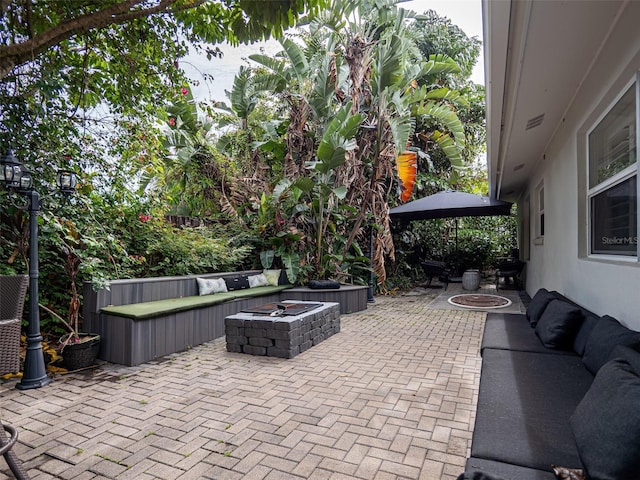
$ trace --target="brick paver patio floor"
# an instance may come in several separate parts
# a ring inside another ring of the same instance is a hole
[[[480,367],[479,346],[485,316],[483,312],[431,309],[429,305],[435,295],[378,298],[365,312],[342,316],[342,332],[290,360],[227,353],[223,338],[162,360],[133,368],[107,364],[93,373],[58,376],[50,386],[30,391],[16,391],[14,381],[0,385],[1,417],[19,429],[21,442],[14,448],[34,479],[245,479],[453,479],[462,472],[470,448]],[[11,478],[5,463],[0,459],[0,479]]]

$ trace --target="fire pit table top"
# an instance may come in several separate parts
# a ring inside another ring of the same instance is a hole
[[[249,313],[261,315],[276,316],[293,316],[300,315],[316,308],[323,306],[323,303],[303,302],[283,301],[285,302],[271,303],[265,304],[241,310],[242,313]]]

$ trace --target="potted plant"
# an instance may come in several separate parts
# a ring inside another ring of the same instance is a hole
[[[62,363],[67,370],[79,370],[94,365],[96,362],[100,346],[100,335],[89,333],[77,333],[78,323],[76,318],[73,326],[56,313],[44,305],[39,306],[55,317],[68,328],[69,332],[59,338],[59,351],[62,357]]]
[[[63,359],[63,364],[67,370],[79,370],[94,365],[98,356],[100,345],[100,335],[93,333],[79,333],[79,323],[80,301],[76,281],[82,261],[73,245],[81,243],[76,229],[70,224],[57,224],[64,228],[64,238],[61,242],[60,247],[64,262],[64,270],[70,281],[70,302],[66,320],[46,306],[39,304],[42,308],[55,317],[67,328],[69,332],[59,338],[59,351]]]

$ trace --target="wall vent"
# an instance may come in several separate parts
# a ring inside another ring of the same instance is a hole
[[[537,127],[542,124],[544,118],[544,114],[541,114],[528,120],[526,125],[525,130],[528,130]]]

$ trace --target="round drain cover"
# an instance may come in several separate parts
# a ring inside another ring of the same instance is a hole
[[[466,308],[479,309],[494,309],[507,307],[512,304],[511,300],[502,296],[487,294],[461,294],[450,297],[448,301],[450,304]]]

